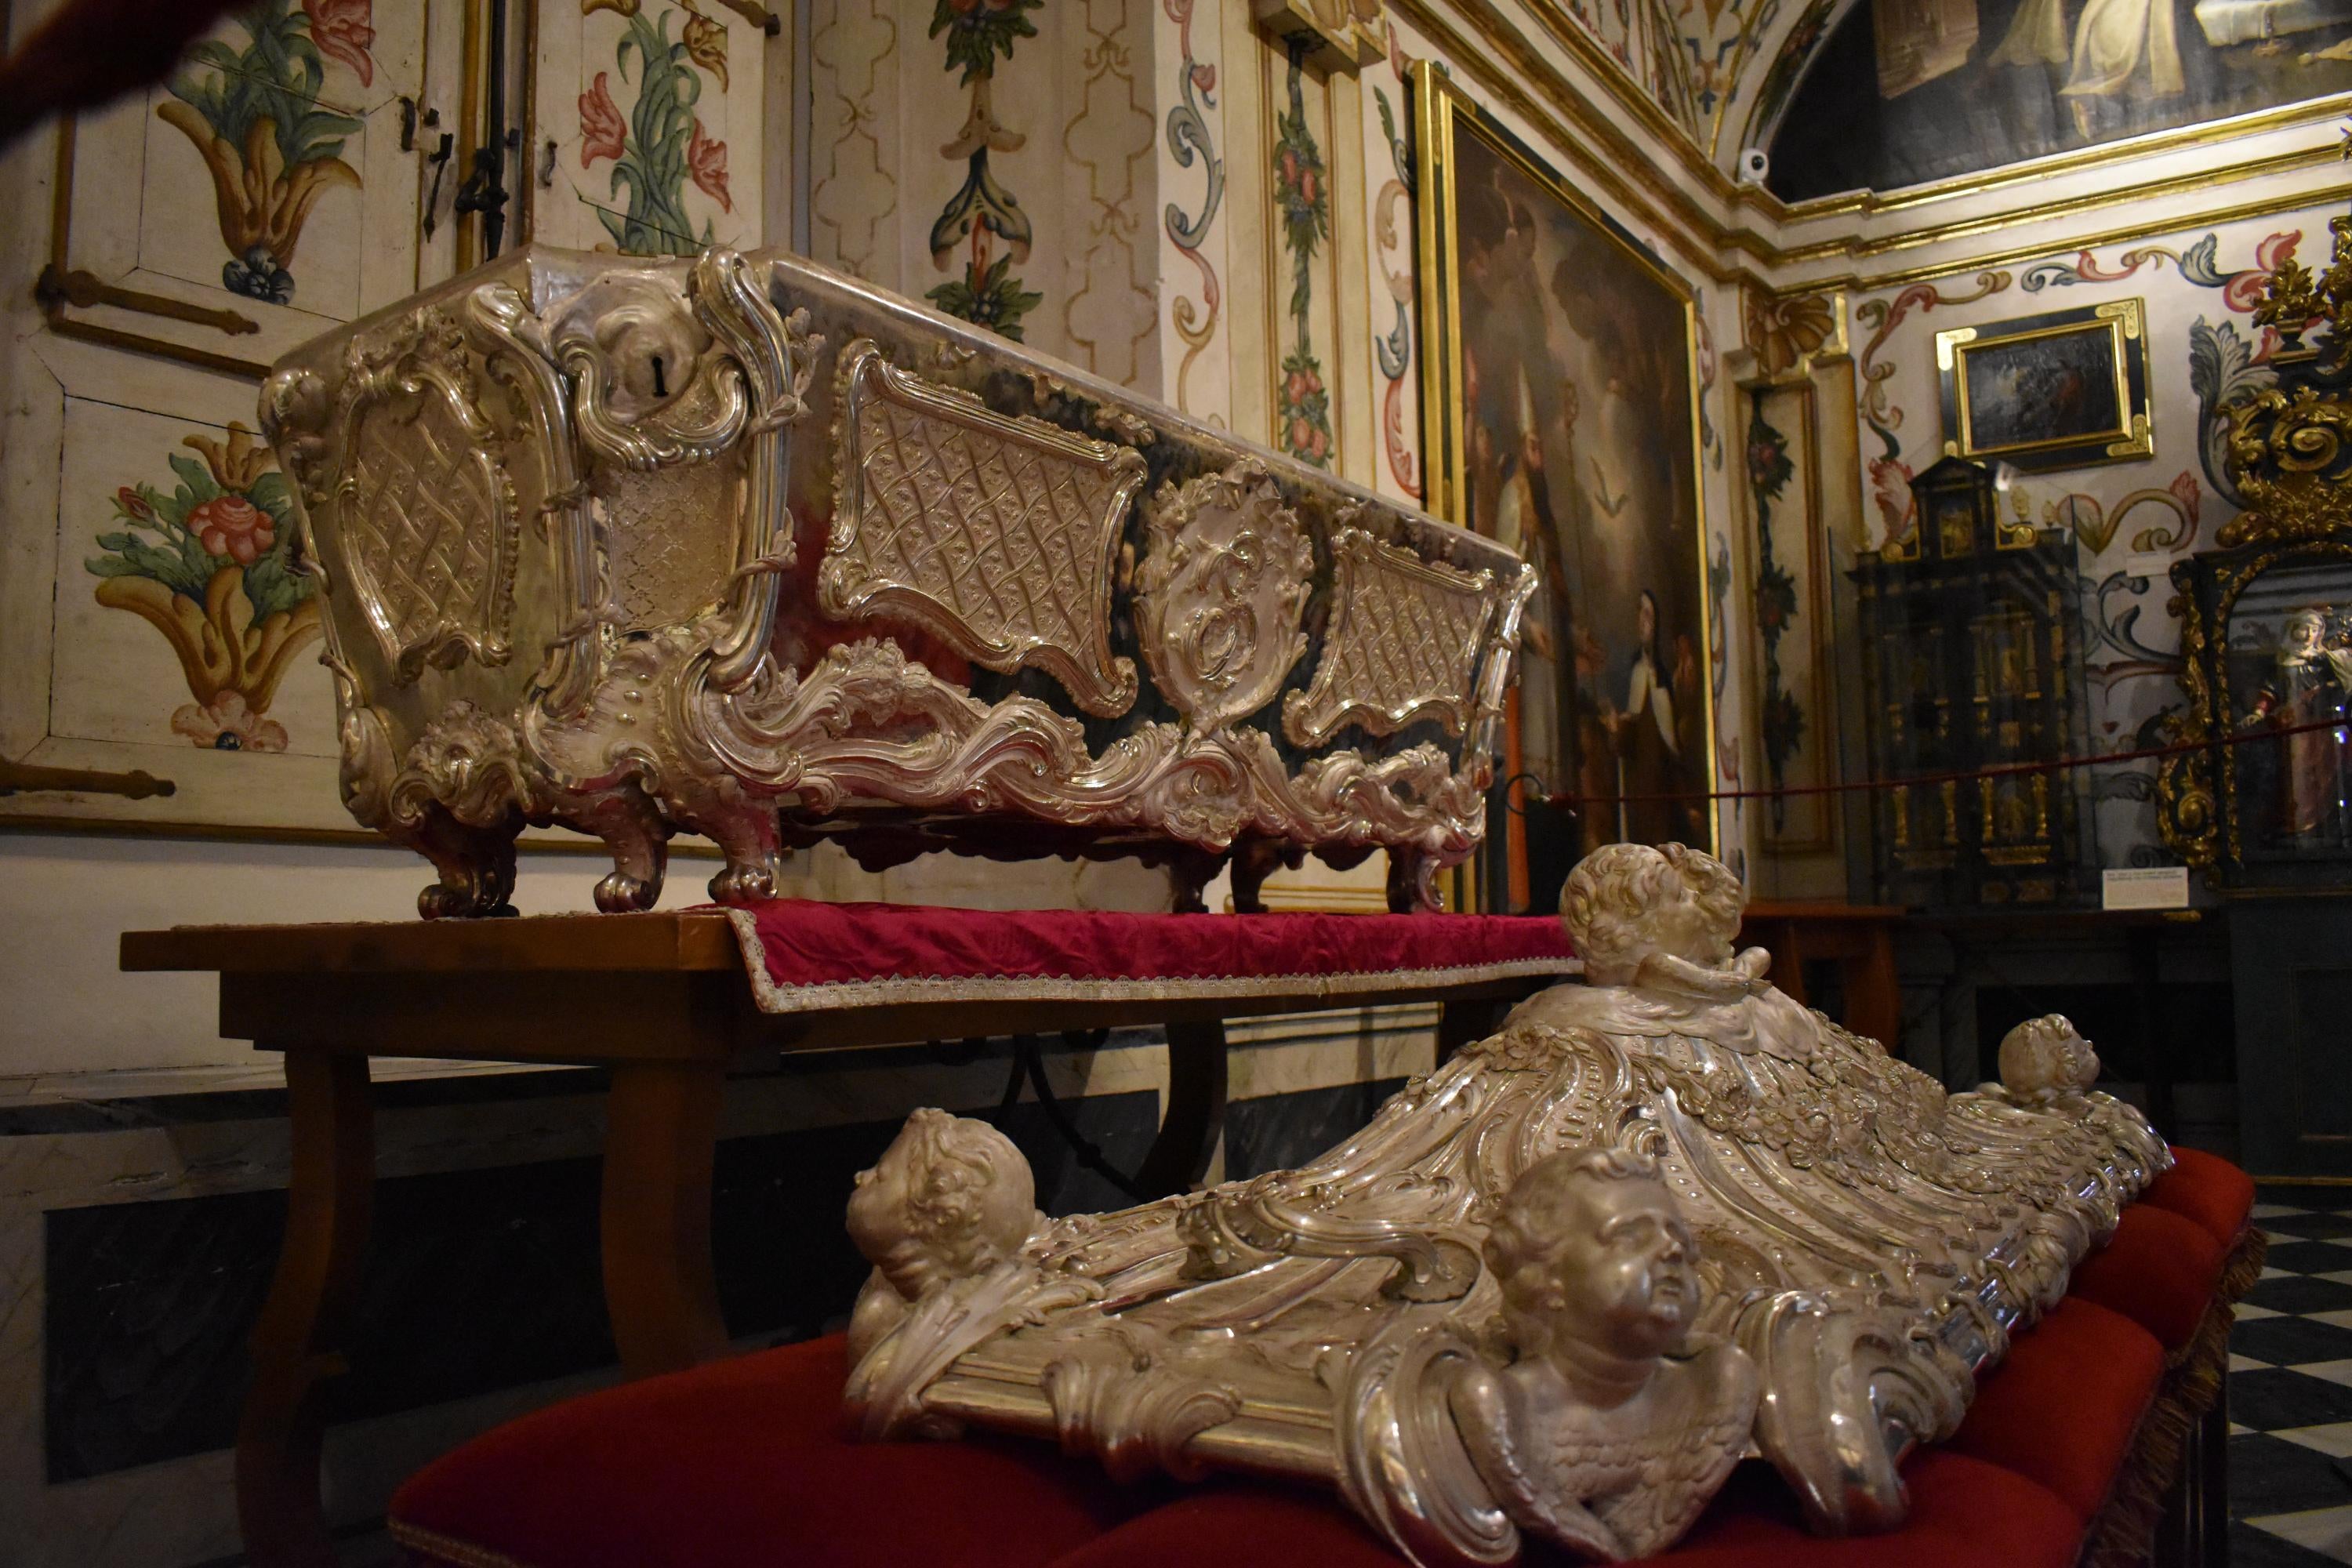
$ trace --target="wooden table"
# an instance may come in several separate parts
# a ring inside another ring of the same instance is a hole
[[[1222,1122],[1225,1091],[1225,1018],[1403,1003],[1441,1003],[1441,1052],[1491,1033],[1504,1007],[1558,978],[1549,974],[1447,985],[1364,974],[1286,980],[1248,996],[1186,997],[1183,982],[1159,981],[1074,1001],[946,1001],[769,1014],[758,1008],[733,930],[721,913],[689,912],[398,924],[208,927],[125,932],[120,954],[125,971],[213,971],[220,975],[220,1034],[285,1055],[292,1142],[288,1227],[274,1282],[253,1336],[254,1377],[240,1423],[235,1465],[240,1527],[256,1568],[325,1568],[335,1562],[320,1500],[322,1384],[340,1372],[370,1224],[375,1163],[369,1058],[390,1056],[598,1066],[610,1073],[601,1216],[604,1289],[623,1366],[633,1377],[698,1364],[728,1352],[710,1252],[711,1185],[718,1121],[727,1072],[778,1052],[1158,1024],[1168,1026],[1171,1081],[1162,1126],[1138,1179],[1153,1192],[1181,1191],[1200,1180]]]

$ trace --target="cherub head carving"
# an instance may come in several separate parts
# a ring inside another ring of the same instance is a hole
[[[1700,1307],[1696,1241],[1677,1211],[1654,1160],[1646,1155],[1616,1150],[1584,1150],[1552,1154],[1524,1170],[1507,1194],[1485,1243],[1484,1257],[1501,1288],[1506,1331],[1522,1358],[1548,1360],[1580,1389],[1619,1384],[1683,1342]]]
[[[2024,1022],[2007,1032],[1999,1052],[1999,1068],[2002,1087],[2014,1096],[2029,1099],[2088,1090],[2096,1080],[2101,1066],[2091,1043],[2084,1039],[2063,1015],[2051,1014]]]
[[[987,1123],[931,1108],[916,1110],[874,1167],[860,1173],[847,1207],[847,1227],[855,1244],[901,1296],[911,1302],[940,1283],[978,1273],[1016,1254],[1036,1221],[1034,1178],[1024,1156],[1003,1134]]]
[[[1561,894],[1561,917],[1593,985],[1629,984],[1643,960],[1655,952],[1714,970],[1729,964],[1745,900],[1744,889],[1727,867],[1704,852],[1674,843],[1657,847],[1632,844],[1607,845],[1586,857],[1568,877]]]

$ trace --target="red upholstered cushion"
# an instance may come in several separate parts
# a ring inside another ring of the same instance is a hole
[[[2082,1534],[2082,1521],[2044,1488],[1996,1466],[1944,1449],[1916,1454],[1904,1470],[1913,1506],[1905,1527],[1886,1535],[1826,1541],[1805,1531],[1792,1495],[1765,1464],[1745,1464],[1676,1550],[1643,1562],[1679,1568],[2064,1568],[2074,1562]],[[1055,1561],[1054,1568],[1392,1568],[1401,1561],[1332,1499],[1288,1488],[1224,1482],[1150,1510]],[[1538,1542],[1525,1557],[1530,1564],[1564,1562],[1562,1555]]]
[[[2148,1331],[2123,1314],[2071,1296],[2030,1330],[2015,1337],[2009,1357],[1986,1378],[1950,1447],[2015,1472],[2055,1494],[2085,1524],[2101,1507],[2130,1447],[2142,1415],[2154,1397],[2166,1363],[2163,1349]]]
[[[1397,1568],[1400,1559],[1329,1493],[1227,1479],[1212,1482],[1142,1514],[1055,1560],[1052,1568]]]
[[[883,979],[1009,977],[1076,980],[1256,978],[1468,968],[1572,956],[1565,931],[1554,918],[1471,915],[1343,915],[1289,911],[1256,915],[1154,914],[1067,910],[979,910],[940,907],[778,900],[752,906],[751,913],[768,978],[777,986],[799,987]]]
[[[2080,1524],[2063,1502],[2032,1480],[1980,1460],[1938,1447],[1916,1454],[1903,1470],[1912,1506],[1903,1527],[1884,1535],[1823,1539],[1806,1532],[1789,1489],[1762,1463],[1745,1464],[1676,1550],[1644,1562],[1681,1568],[2067,1568],[2075,1562],[2082,1534]]]
[[[2193,1336],[2218,1288],[2225,1249],[2202,1225],[2168,1210],[2137,1203],[2125,1210],[2113,1241],[2076,1266],[2069,1293],[2126,1315],[2151,1332],[2169,1352],[2182,1349]]]
[[[2253,1180],[2232,1163],[2201,1151],[2174,1147],[2175,1167],[2156,1179],[2139,1201],[2196,1221],[2226,1247],[2233,1243],[2248,1221],[2255,1195]]]
[[[847,1369],[843,1341],[838,1335],[582,1396],[499,1427],[425,1468],[399,1489],[388,1510],[396,1533],[404,1527],[538,1568],[890,1568],[926,1564],[1035,1568],[1107,1529],[1150,1496],[1124,1497],[1096,1464],[1063,1458],[1049,1444],[1007,1438],[946,1443],[855,1444],[839,1434],[839,1401]]]

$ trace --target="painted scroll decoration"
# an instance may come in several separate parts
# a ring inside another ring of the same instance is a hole
[[[1108,630],[1113,557],[1130,502],[1146,478],[1146,463],[1133,448],[1078,437],[1045,422],[994,415],[971,395],[936,386],[888,364],[875,343],[851,343],[840,356],[835,522],[819,580],[820,603],[827,614],[845,619],[877,614],[903,618],[930,631],[986,668],[1002,672],[1034,664],[1055,675],[1087,712],[1113,718],[1132,705],[1138,688],[1134,662],[1109,651]]]
[[[1360,528],[1341,529],[1332,542],[1339,605],[1311,686],[1285,701],[1284,731],[1297,745],[1318,746],[1351,722],[1375,736],[1392,734],[1422,718],[1435,718],[1451,734],[1462,734],[1470,721],[1479,654],[1496,598],[1491,573],[1465,573],[1379,541]]]
[[[854,1316],[846,1415],[866,1438],[951,1435],[971,1425],[1053,1439],[1127,1476],[1156,1466],[1188,1479],[1222,1466],[1337,1484],[1349,1504],[1409,1560],[1427,1566],[1511,1562],[1530,1534],[1603,1562],[1647,1557],[1672,1545],[1751,1450],[1780,1468],[1815,1531],[1838,1534],[1893,1527],[1908,1506],[1896,1467],[1911,1447],[1954,1433],[1982,1374],[2065,1291],[2070,1272],[2172,1156],[2137,1111],[2092,1089],[2097,1058],[2062,1017],[2021,1026],[2001,1051],[2002,1083],[1958,1095],[1775,990],[1761,950],[1733,953],[1744,893],[1723,864],[1676,844],[1601,848],[1570,877],[1562,910],[1591,983],[1564,983],[1518,1008],[1503,1028],[1394,1095],[1366,1129],[1311,1163],[1118,1212],[1046,1220],[1030,1211],[1030,1173],[992,1128],[919,1110],[850,1204],[851,1237],[877,1267]],[[964,1199],[950,1215],[909,1196],[945,1188]]]

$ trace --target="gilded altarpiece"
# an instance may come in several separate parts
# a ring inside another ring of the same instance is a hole
[[[2352,515],[2345,503],[2352,460],[2346,440],[2352,401],[2352,219],[2336,218],[2333,263],[2318,274],[2290,259],[2273,271],[2254,317],[2281,334],[2274,384],[2248,390],[2224,405],[2226,465],[2247,509],[2218,532],[2218,547],[2174,563],[2171,574],[2181,620],[2185,710],[2168,732],[2187,748],[2164,759],[2158,782],[2158,822],[2168,847],[2221,886],[2242,892],[2340,889],[2352,854]]]

